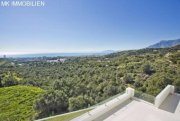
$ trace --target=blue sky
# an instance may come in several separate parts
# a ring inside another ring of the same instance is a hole
[[[180,38],[180,0],[43,0],[47,3],[45,7],[0,7],[0,53],[8,54],[9,53],[31,53],[54,52],[77,52],[90,51],[113,50],[122,50],[143,48],[162,40],[175,39]]]

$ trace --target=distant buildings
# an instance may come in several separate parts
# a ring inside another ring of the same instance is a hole
[[[49,60],[46,61],[51,63],[54,62],[62,62],[63,63],[67,60],[64,58],[59,59]]]

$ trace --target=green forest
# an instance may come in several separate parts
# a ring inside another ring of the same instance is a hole
[[[47,62],[46,60],[21,62],[11,58],[7,59],[0,59],[0,119],[11,121],[32,120],[77,110],[89,107],[98,103],[112,96],[124,91],[126,87],[131,87],[139,91],[155,96],[167,85],[171,84],[175,86],[176,92],[180,92],[180,45],[171,48],[151,49],[151,48],[136,50],[122,51],[103,56],[71,57],[67,57],[65,62]],[[26,112],[30,112],[31,115],[26,115]],[[22,89],[22,88],[26,90],[26,91],[17,91]],[[53,59],[63,58],[61,57],[55,57]],[[27,90],[33,90],[27,92],[27,95],[25,94]],[[13,116],[17,114],[17,118]],[[25,106],[21,107],[21,105],[27,105]],[[9,103],[6,102],[7,98]],[[15,91],[10,90],[11,88]],[[19,112],[16,110],[19,109]]]

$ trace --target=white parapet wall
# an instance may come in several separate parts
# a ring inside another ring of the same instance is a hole
[[[156,96],[155,101],[155,106],[158,108],[163,102],[167,97],[169,94],[173,94],[174,92],[174,86],[170,85],[167,85],[169,86],[165,86],[167,87],[165,88]]]
[[[134,96],[134,89],[130,88],[126,88],[126,92],[122,95],[121,95],[116,98],[111,100],[112,101],[106,102],[107,103],[101,105],[97,107],[91,111],[82,115],[81,116],[76,118],[70,121],[91,121],[96,119],[106,113],[114,108],[119,105],[126,101]]]
[[[128,94],[131,98],[134,97],[134,92],[135,92],[133,88],[128,87],[127,89],[126,87],[126,94]]]

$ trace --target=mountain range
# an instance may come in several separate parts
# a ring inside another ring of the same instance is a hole
[[[166,48],[175,46],[180,44],[180,39],[175,39],[177,40],[163,40],[159,42],[148,47],[149,48]]]

